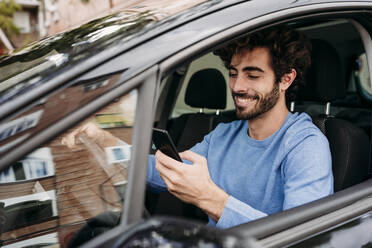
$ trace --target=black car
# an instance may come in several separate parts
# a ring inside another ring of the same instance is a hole
[[[372,97],[371,64],[372,58],[372,2],[331,0],[225,1],[214,0],[210,1],[194,1],[184,5],[179,1],[143,1],[127,10],[88,23],[76,29],[41,40],[2,58],[0,64],[0,217],[1,242],[4,247],[175,247],[372,247]],[[206,215],[194,206],[182,203],[167,192],[157,193],[145,191],[148,154],[154,152],[151,148],[152,127],[167,129],[179,151],[190,148],[221,122],[230,122],[236,119],[233,102],[227,88],[228,76],[222,62],[213,51],[240,37],[268,28],[274,28],[279,25],[291,27],[304,33],[311,41],[313,63],[307,78],[307,84],[288,107],[291,111],[308,113],[328,138],[332,155],[335,194],[322,199],[225,230],[205,226]],[[85,127],[89,123],[108,131],[121,141],[116,145],[105,148],[81,134],[74,148],[70,149],[61,143],[61,139],[78,128]],[[210,78],[205,84],[195,76],[201,70]],[[217,87],[213,80],[222,73],[225,82]]]

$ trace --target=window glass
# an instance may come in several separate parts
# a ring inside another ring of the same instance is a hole
[[[302,242],[290,247],[296,248],[305,247],[313,247],[330,248],[337,247],[342,248],[351,247],[355,248],[370,247],[372,246],[372,235],[370,230],[372,229],[372,213],[369,213],[355,220],[348,223],[342,225],[337,228],[321,234]]]
[[[126,13],[123,12],[111,15],[92,21],[74,30],[58,34],[30,44],[1,60],[0,65],[0,79],[3,83],[0,87],[0,101],[3,102],[13,97],[21,92],[32,89],[40,84],[40,80],[55,71],[65,66],[70,66],[92,55],[93,50],[99,52],[103,47],[107,48],[123,42],[134,34],[146,28],[148,24],[154,21],[153,14],[146,12],[130,12]],[[20,25],[21,31],[27,31],[27,24]],[[21,16],[16,16],[16,25],[22,20]]]
[[[54,165],[53,158],[50,147],[44,147],[36,150],[32,153],[27,156],[22,160],[19,161],[12,166],[7,169],[0,174],[0,183],[9,183],[18,181],[35,179],[54,175]]]
[[[359,69],[355,71],[355,76],[358,82],[364,91],[366,93],[372,97],[372,89],[369,71],[368,66],[367,58],[365,53],[364,53],[360,55],[357,60]]]
[[[65,247],[70,243],[78,245],[119,224],[126,189],[131,152],[132,136],[137,99],[137,91],[133,90],[83,121],[50,142],[32,152],[0,174],[0,216],[1,238],[4,247],[34,247],[54,245]],[[93,87],[86,87],[89,92]]]

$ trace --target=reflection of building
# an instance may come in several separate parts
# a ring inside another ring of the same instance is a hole
[[[41,148],[30,154],[24,159],[20,161],[0,174],[0,183],[13,182],[24,180],[30,180],[43,177],[50,176],[54,175],[54,169],[53,158],[51,152],[49,148]]]
[[[16,0],[16,2],[22,6],[22,10],[15,13],[13,17],[13,21],[20,29],[20,35],[15,35],[11,37],[4,37],[0,30],[0,47],[7,47],[18,48],[33,41],[67,30],[77,27],[93,19],[104,16],[117,11],[121,9],[129,4],[133,4],[133,1],[123,0],[91,0],[87,1],[79,0]],[[9,39],[9,44],[3,44],[8,42]]]
[[[16,0],[15,2],[21,6],[22,10],[18,11],[13,14],[13,22],[20,30],[20,35],[14,35],[11,37],[1,37],[1,40],[4,46],[10,50],[21,47],[26,44],[39,39],[48,35],[48,29],[53,22],[58,22],[59,18],[59,14],[58,3],[56,0]]]
[[[18,3],[23,6],[23,10],[18,12],[14,16],[14,21],[21,29],[21,36],[7,37],[3,38],[0,30],[0,55],[2,47],[9,47],[5,44],[9,38],[11,46],[18,48],[26,44],[39,39],[78,27],[92,20],[112,14],[116,13],[124,9],[133,12],[150,11],[155,13],[157,19],[162,19],[165,17],[178,12],[183,9],[193,6],[198,3],[204,2],[206,0],[198,0],[178,1],[177,4],[169,4],[171,0],[67,0],[14,0]]]
[[[121,209],[120,198],[117,192],[124,192],[127,175],[126,168],[118,164],[101,163],[105,155],[95,149],[94,144],[84,143],[72,150],[61,144],[61,138],[59,137],[17,163],[8,173],[0,175],[0,203],[0,228],[1,226],[1,214],[5,212],[7,226],[0,231],[4,245],[14,244],[18,246],[26,241],[30,244],[35,244],[41,240],[45,243],[54,243],[58,240],[60,247],[64,247],[79,228],[89,219],[107,210],[116,211]],[[115,75],[106,80],[93,80],[89,82],[78,83],[47,99],[17,118],[0,127],[0,134],[3,133],[4,140],[0,141],[0,148],[7,140],[13,142],[27,135],[32,135],[32,132],[52,124],[74,108],[86,104],[91,99],[116,83],[119,77]],[[134,112],[137,94],[133,92],[116,101],[98,113],[102,116],[114,113],[122,113],[129,116],[131,121],[125,123],[133,123]],[[132,128],[128,127],[120,128],[110,128],[110,132],[127,143],[131,143],[132,133]],[[17,218],[22,219],[22,222],[13,221]],[[126,108],[132,106],[131,112]],[[65,98],[65,102],[60,100]]]
[[[22,10],[16,12],[13,16],[13,20],[14,24],[20,28],[20,35],[13,36],[11,39],[15,47],[20,47],[27,43],[31,41],[37,40],[44,35],[41,31],[45,29],[44,26],[44,18],[42,18],[43,12],[43,1],[33,0],[16,0],[16,2],[22,6]]]

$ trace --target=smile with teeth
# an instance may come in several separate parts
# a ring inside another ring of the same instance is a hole
[[[254,103],[258,100],[258,97],[254,96],[235,96],[235,102],[239,105],[248,105]]]

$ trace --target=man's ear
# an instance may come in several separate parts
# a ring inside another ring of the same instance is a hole
[[[279,84],[281,92],[282,91],[286,91],[291,85],[295,79],[297,74],[296,70],[294,69],[292,69],[291,72],[288,73],[283,75]]]

